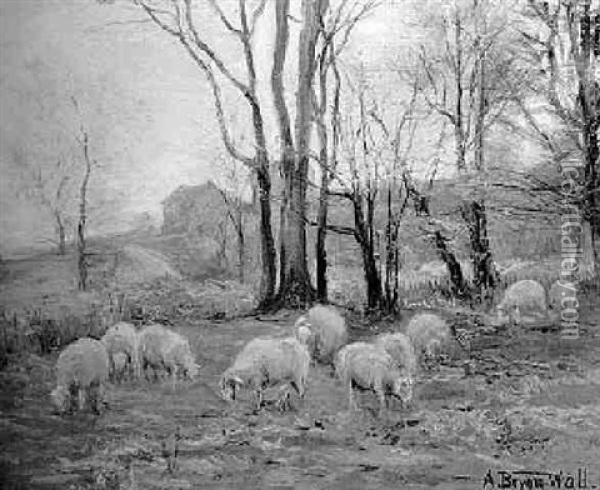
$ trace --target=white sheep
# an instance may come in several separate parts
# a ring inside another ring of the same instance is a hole
[[[180,378],[187,378],[192,379],[196,377],[198,372],[199,367],[195,360],[187,339],[181,335],[166,328],[161,325],[155,324],[146,327],[139,333],[139,350],[140,360],[143,370],[147,373],[148,368],[152,368],[156,379],[160,371],[164,371],[171,376],[173,380]]]
[[[547,314],[546,299],[546,292],[542,285],[533,280],[521,280],[508,287],[504,294],[503,300],[497,306],[497,317],[503,323],[510,321],[519,324],[521,319],[521,314],[536,314],[544,316]]]
[[[330,306],[316,305],[310,309],[306,315],[300,317],[296,322],[295,326],[297,333],[302,326],[309,328],[312,333],[311,337],[307,344],[309,348],[311,356],[324,363],[331,363],[335,354],[342,346],[346,344],[348,335],[345,320],[335,308]]]
[[[105,388],[105,383],[108,379],[109,373],[109,356],[103,343],[97,340],[88,338],[82,338],[67,346],[61,353],[56,364],[57,385],[51,394],[51,398],[58,411],[62,413],[75,409],[74,398],[77,398],[77,409],[83,409],[87,405],[98,414],[103,403]]]
[[[380,347],[366,342],[355,342],[344,347],[337,353],[334,363],[338,377],[343,381],[348,390],[349,402],[350,409],[356,409],[357,405],[354,396],[354,388],[373,391],[378,397],[380,404],[380,416],[388,404],[388,396],[392,395],[400,399],[403,404],[408,404],[412,398],[412,388],[413,382],[411,377],[400,369],[390,354]]]
[[[285,339],[265,338],[256,338],[249,342],[240,352],[232,365],[222,374],[220,382],[220,391],[223,398],[229,401],[235,400],[238,388],[253,389],[256,409],[260,409],[262,402],[263,391],[270,387],[287,384],[293,388],[302,399],[305,395],[311,357],[307,347],[296,338],[290,337]],[[289,389],[286,393],[286,399],[289,399]],[[279,408],[283,407],[281,398]]]
[[[409,376],[414,377],[417,369],[417,360],[414,347],[408,336],[399,332],[394,333],[386,333],[378,335],[373,341],[373,344],[384,349],[387,353],[391,355],[399,368],[406,371]]]
[[[125,371],[127,367],[134,378],[138,378],[141,373],[139,355],[139,336],[135,327],[131,324],[124,322],[119,322],[108,329],[101,340],[104,344],[109,355],[110,369],[110,375],[112,379],[121,379]],[[123,363],[120,354],[126,355],[127,359],[125,366],[116,366]]]
[[[424,355],[429,358],[440,353],[448,344],[451,338],[451,331],[445,320],[434,314],[426,313],[421,313],[414,316],[410,321],[407,327],[406,333],[413,345],[415,350],[418,355]]]

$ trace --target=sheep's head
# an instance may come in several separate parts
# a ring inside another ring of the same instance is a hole
[[[303,323],[299,325],[296,325],[296,338],[302,343],[306,345],[308,345],[309,342],[312,335],[312,331],[306,323]]]
[[[238,376],[229,373],[225,373],[221,378],[220,387],[220,392],[223,399],[227,401],[231,401],[235,400],[236,394],[237,389],[244,384],[242,379]]]
[[[310,330],[312,326],[311,325],[306,315],[303,315],[298,318],[294,324],[294,330],[296,331],[296,335],[301,327],[305,327],[309,329]]]
[[[68,411],[71,407],[71,395],[68,389],[64,387],[60,386],[52,391],[50,396],[53,404],[59,413],[63,413]]]
[[[403,374],[394,379],[393,390],[393,394],[402,401],[403,404],[406,405],[412,400],[413,392],[413,377]]]

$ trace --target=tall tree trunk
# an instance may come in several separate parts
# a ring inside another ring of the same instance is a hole
[[[63,221],[59,212],[55,212],[55,217],[58,235],[58,255],[66,255],[66,234],[65,225]]]
[[[315,296],[308,269],[306,247],[306,190],[313,117],[313,108],[312,97],[316,65],[315,54],[316,43],[320,33],[319,24],[323,13],[328,7],[328,0],[302,0],[303,23],[300,34],[298,58],[298,87],[296,95],[295,150],[293,171],[291,173],[291,188],[287,188],[289,200],[289,211],[286,217],[287,232],[283,235],[286,240],[286,258],[279,291],[279,297],[282,304],[294,306],[301,306],[313,300]],[[288,161],[283,162],[287,167]]]
[[[267,309],[271,307],[275,296],[276,274],[276,253],[271,224],[271,184],[268,167],[268,162],[260,161],[257,173],[257,177],[259,188],[260,218],[261,254],[261,266],[262,270],[260,288],[260,292],[261,302],[258,309]],[[267,159],[266,155],[259,152],[258,157],[262,159]]]
[[[454,119],[455,145],[457,169],[462,170],[466,168],[466,142],[463,118],[463,96],[464,90],[462,77],[463,73],[463,69],[462,65],[463,59],[462,54],[462,28],[460,14],[457,8],[455,15],[455,43],[456,55],[455,86],[456,94]]]
[[[319,205],[317,221],[317,236],[315,248],[316,261],[317,299],[320,301],[326,301],[328,293],[327,282],[327,258],[326,245],[328,214],[329,176],[327,157],[327,138],[325,129],[322,133],[320,129],[321,145],[320,155],[321,169],[321,181],[319,197]]]
[[[591,63],[592,58],[597,59],[600,52],[600,15],[593,16],[590,10],[591,2],[582,2],[582,10],[579,26],[580,43],[578,47],[572,46],[578,74],[578,93],[577,100],[581,114],[584,152],[586,192],[584,216],[590,225],[592,237],[592,253],[597,274],[600,269],[600,255],[595,246],[596,239],[600,242],[600,199],[598,195],[598,189],[600,189],[600,145],[598,133],[600,129],[600,82],[594,78],[594,69]]]
[[[238,279],[242,285],[245,281],[245,264],[246,260],[245,241],[244,220],[240,201],[240,206],[237,211],[237,220],[236,233],[237,239],[238,261]]]
[[[88,269],[86,250],[86,240],[87,204],[87,190],[91,173],[92,164],[89,153],[89,138],[87,133],[82,130],[82,141],[85,170],[84,177],[81,184],[80,189],[79,220],[77,229],[78,241],[78,264],[79,278],[78,285],[79,289],[84,291],[87,289]]]
[[[360,247],[367,290],[367,305],[370,312],[375,310],[380,307],[382,296],[381,279],[375,256],[374,242],[371,238],[369,232],[370,223],[368,223],[364,213],[363,197],[356,191],[353,200],[355,227],[355,237]]]

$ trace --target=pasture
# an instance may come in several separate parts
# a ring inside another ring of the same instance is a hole
[[[445,308],[439,313],[472,332],[471,350],[418,375],[414,403],[407,409],[395,404],[379,419],[377,401],[373,393],[360,394],[360,411],[348,410],[346,391],[326,366],[312,368],[305,400],[292,399],[293,411],[278,412],[267,392],[267,402],[261,412],[253,413],[247,394],[233,405],[219,398],[218,378],[246,342],[259,335],[288,335],[299,312],[286,311],[260,316],[233,306],[234,301],[225,301],[228,290],[215,291],[234,313],[215,315],[216,302],[203,309],[212,288],[175,279],[138,287],[136,300],[120,310],[120,315],[132,315],[137,323],[159,320],[187,337],[201,369],[195,381],[130,382],[109,386],[108,408],[100,417],[84,411],[70,416],[58,416],[51,407],[48,396],[55,383],[53,368],[60,346],[48,347],[49,353],[31,348],[8,354],[4,368],[0,371],[1,397],[0,459],[5,488],[62,489],[257,488],[341,489],[432,488],[463,490],[482,488],[486,474],[499,484],[503,471],[531,470],[576,475],[586,468],[588,488],[600,484],[600,311],[588,306],[581,311],[581,337],[576,340],[562,340],[557,330],[485,328],[457,309]],[[34,304],[34,294],[43,299],[39,309],[50,308],[65,291],[52,282],[52,289],[41,291],[49,282],[41,277],[52,267],[48,260],[45,267],[26,267],[23,262],[4,264],[9,270],[2,283],[3,302],[19,287],[28,291],[27,304]],[[91,311],[72,310],[69,321],[74,330],[94,332],[90,322],[97,326],[114,320],[115,308],[100,309],[102,294],[91,300],[90,293],[77,301]],[[366,339],[379,332],[402,329],[415,310],[405,310],[402,320],[373,322],[346,311],[351,340]],[[5,314],[4,335],[10,330],[9,314]]]

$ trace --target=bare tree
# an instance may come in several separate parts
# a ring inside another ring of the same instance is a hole
[[[72,166],[65,157],[59,156],[50,170],[41,166],[35,166],[27,161],[23,151],[19,149],[14,151],[14,159],[18,166],[24,169],[25,187],[25,194],[29,197],[35,199],[50,212],[53,218],[56,238],[47,240],[57,246],[57,254],[66,255],[67,239],[67,229],[71,220],[70,211],[70,204],[72,200],[72,190],[69,185],[72,178]]]
[[[539,1],[528,0],[524,14],[527,22],[522,30],[522,39],[526,48],[526,60],[530,69],[528,100],[521,97],[516,98],[534,136],[550,154],[553,167],[558,165],[563,177],[570,182],[569,189],[561,188],[560,183],[534,178],[533,183],[547,192],[553,193],[565,209],[577,209],[585,225],[583,236],[572,238],[583,248],[583,242],[588,242],[589,252],[596,270],[600,269],[600,256],[597,243],[600,243],[600,147],[599,133],[600,125],[600,84],[598,77],[600,66],[600,3],[596,0]],[[547,110],[541,111],[532,109],[531,100],[543,101]],[[543,120],[550,116],[555,124],[548,128]]]
[[[329,8],[329,0],[303,0],[300,5],[301,16],[298,43],[295,97],[295,120],[292,128],[283,79],[289,45],[290,1],[286,0],[277,1],[268,6],[266,0],[228,2],[208,1],[210,12],[202,4],[193,4],[192,0],[137,0],[133,3],[144,12],[149,20],[177,40],[201,71],[210,85],[215,101],[215,111],[224,146],[231,157],[242,163],[255,173],[260,193],[261,217],[261,251],[262,259],[261,308],[276,305],[300,305],[312,300],[314,295],[307,264],[306,243],[306,206],[307,176],[311,151],[311,140],[314,125],[313,92],[317,67],[317,45],[322,35],[321,23]],[[255,61],[257,24],[272,5],[276,27],[270,88],[276,109],[281,146],[278,160],[284,183],[282,207],[280,216],[279,287],[276,295],[276,253],[271,221],[271,160],[267,146],[264,112],[257,90],[257,66]],[[224,87],[233,88],[248,105],[253,136],[252,153],[247,154],[234,142],[225,112],[225,99],[222,93]],[[216,18],[223,30],[238,44],[244,67],[244,77],[236,75],[219,50],[204,35],[203,27]]]
[[[84,167],[84,171],[79,190],[79,215],[77,227],[77,246],[78,268],[79,277],[78,284],[79,289],[85,291],[88,286],[88,266],[86,244],[86,230],[88,215],[88,204],[87,197],[89,182],[93,166],[97,163],[91,159],[90,152],[90,142],[89,133],[84,124],[77,99],[72,97],[73,104],[79,116],[80,122],[79,134],[76,138],[82,152],[82,158]]]
[[[216,0],[208,1],[212,15],[203,19],[207,13],[204,6],[194,6],[192,0],[135,0],[134,4],[141,9],[150,21],[176,40],[199,69],[209,84],[214,98],[216,116],[223,144],[230,156],[243,164],[253,172],[258,183],[261,215],[260,225],[262,270],[260,292],[262,307],[268,307],[274,302],[276,281],[276,253],[271,221],[271,188],[270,159],[266,142],[264,112],[258,96],[257,85],[257,69],[255,59],[255,32],[257,24],[265,10],[266,0],[255,2],[239,0],[236,14],[229,15]],[[253,138],[252,153],[247,154],[236,144],[227,121],[223,91],[224,87],[233,88],[249,107]],[[228,35],[239,44],[244,68],[244,78],[237,75],[206,37],[202,35],[204,22],[212,22],[215,18]]]
[[[488,237],[486,199],[488,185],[485,180],[487,173],[485,156],[486,150],[486,134],[501,118],[507,111],[511,103],[510,91],[505,86],[504,79],[510,76],[513,59],[512,54],[506,55],[507,6],[492,0],[476,0],[472,1],[457,1],[451,4],[435,4],[438,10],[428,12],[431,23],[439,28],[441,38],[438,43],[421,47],[418,57],[420,72],[414,76],[421,80],[419,90],[427,106],[453,129],[456,168],[463,179],[478,181],[468,191],[457,211],[467,225],[469,234],[474,275],[473,291],[481,300],[494,288],[497,278]],[[461,283],[453,284],[458,291],[465,286],[462,274],[451,270],[451,262],[446,262],[451,276]],[[442,250],[442,255],[447,256],[448,250]],[[436,243],[441,244],[443,240],[436,239]]]
[[[241,167],[233,160],[229,166],[229,170],[222,173],[218,180],[217,187],[227,207],[227,219],[233,228],[236,239],[237,261],[237,265],[238,279],[242,284],[245,280],[246,252],[246,214],[245,209],[248,205],[244,202],[244,194],[249,185],[249,181],[246,177]]]
[[[403,180],[408,171],[407,161],[412,148],[417,122],[412,116],[416,99],[416,91],[412,90],[412,96],[396,110],[393,124],[386,121],[385,111],[374,101],[363,71],[356,83],[348,82],[352,96],[350,104],[356,107],[355,111],[347,110],[345,115],[339,122],[339,136],[341,149],[348,167],[338,165],[328,169],[337,185],[337,189],[331,189],[328,194],[346,199],[353,205],[354,227],[345,227],[333,224],[327,226],[327,230],[353,236],[360,248],[367,291],[367,307],[370,312],[378,310],[394,314],[398,301],[398,279],[401,265],[400,260],[401,237],[399,232],[401,219],[407,208],[409,194]]]
[[[340,122],[341,112],[340,105],[342,84],[338,60],[349,40],[354,27],[379,4],[375,1],[370,1],[360,4],[342,0],[323,17],[320,22],[321,34],[317,51],[317,78],[313,92],[314,119],[316,123],[318,146],[318,168],[320,173],[319,200],[317,215],[317,235],[315,244],[317,300],[327,301],[327,262],[326,241],[328,226],[329,193],[331,181],[336,174],[341,127]]]

